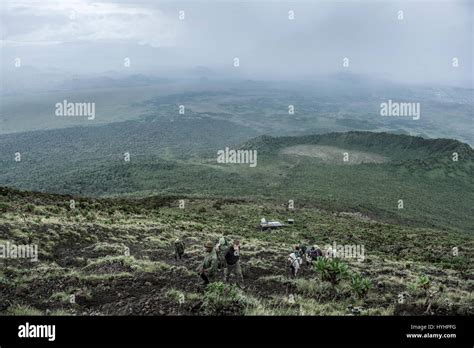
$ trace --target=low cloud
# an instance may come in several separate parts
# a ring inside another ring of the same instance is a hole
[[[162,47],[175,46],[179,33],[178,18],[167,16],[157,8],[132,3],[128,4],[96,2],[81,0],[58,1],[46,0],[41,2],[35,1],[6,2],[2,11],[2,18],[5,22],[5,32],[2,42],[3,46],[63,44],[61,43],[88,42],[128,42],[155,47]]]

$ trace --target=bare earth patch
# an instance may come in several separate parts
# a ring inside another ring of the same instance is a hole
[[[389,159],[380,155],[372,153],[345,149],[331,146],[319,145],[297,145],[282,149],[281,154],[312,157],[320,160],[325,163],[336,164],[350,164],[377,163],[381,163],[389,161]],[[345,152],[348,154],[348,160],[344,161]]]

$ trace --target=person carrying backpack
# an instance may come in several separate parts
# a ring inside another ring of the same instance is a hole
[[[204,246],[205,250],[205,256],[203,261],[198,271],[202,280],[204,281],[204,285],[206,285],[213,281],[216,276],[218,268],[218,262],[217,255],[215,250],[214,245],[211,241],[207,241]]]
[[[323,256],[322,250],[317,245],[313,245],[308,251],[308,255],[311,263],[316,260],[318,258]]]
[[[218,240],[215,246],[215,248],[218,260],[218,269],[222,269],[226,267],[226,264],[225,255],[230,245],[228,244],[230,244],[228,240],[225,236],[221,236]]]
[[[185,245],[184,244],[179,238],[177,238],[174,243],[175,251],[175,258],[176,260],[181,259],[184,254]]]
[[[307,247],[302,241],[299,246],[299,254],[302,259],[302,261],[305,265],[309,264],[308,258],[307,255],[308,248]]]
[[[291,275],[296,278],[299,269],[303,261],[301,256],[300,253],[299,246],[296,246],[294,252],[293,252],[289,255],[287,260],[289,264]]]
[[[233,244],[228,249],[225,255],[225,259],[227,267],[225,274],[225,281],[228,282],[231,275],[234,274],[238,280],[236,281],[239,282],[239,281],[243,282],[243,277],[241,268],[239,260],[240,260],[240,240],[234,240]]]
[[[306,254],[307,248],[307,247],[302,241],[299,246],[300,256],[302,257]]]

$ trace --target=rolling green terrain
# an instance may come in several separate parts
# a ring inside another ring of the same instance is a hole
[[[450,139],[432,139],[384,133],[359,132],[337,133],[291,137],[275,137],[263,136],[246,141],[257,134],[250,128],[205,117],[194,117],[186,115],[168,120],[152,120],[130,121],[94,127],[82,127],[4,135],[0,139],[1,185],[36,191],[94,196],[170,194],[203,197],[271,197],[280,201],[294,200],[298,204],[306,202],[331,210],[361,212],[387,221],[470,233],[473,225],[474,174],[474,151],[469,145]],[[246,164],[217,164],[217,151],[226,148],[257,150],[258,156],[257,166],[253,168]],[[291,152],[295,149],[317,149],[317,156]],[[15,161],[16,152],[21,153],[21,161]],[[130,153],[130,161],[125,161],[124,153]],[[453,161],[453,153],[458,154],[458,161]],[[349,161],[343,162],[345,152]],[[399,200],[403,200],[403,207],[399,206]]]
[[[276,84],[271,88],[249,80],[226,90],[191,91],[157,97],[143,85],[129,90],[140,96],[133,105],[108,105],[106,95],[99,93],[108,115],[94,125],[75,127],[50,122],[44,99],[38,102],[39,118],[30,126],[44,130],[0,135],[0,245],[38,245],[39,261],[0,257],[0,315],[181,315],[473,315],[473,299],[474,151],[467,143],[452,139],[428,139],[405,134],[413,133],[438,136],[455,134],[469,143],[470,129],[439,129],[441,118],[438,107],[419,124],[379,119],[374,108],[366,115],[360,111],[376,106],[365,91],[344,90],[344,101],[331,97],[339,84],[320,87],[318,96],[302,93],[289,94]],[[222,274],[208,287],[202,286],[196,270],[203,258],[203,242],[217,239],[222,233],[242,241],[243,288],[222,283]],[[345,244],[365,246],[365,259],[325,259],[312,266],[305,264],[296,278],[291,277],[285,260],[295,245],[301,242],[308,245]],[[225,148],[257,152],[257,165],[218,163],[216,154]],[[261,232],[257,226],[262,217],[283,221],[294,218],[295,224],[275,231]],[[179,237],[186,243],[186,256],[181,262],[173,259],[173,241]],[[459,100],[453,117],[464,120],[468,106]],[[16,111],[25,125],[29,123],[25,104]],[[297,104],[296,115],[289,116],[286,109],[291,102]],[[186,104],[185,116],[177,114],[177,107]],[[397,90],[399,96],[408,96],[407,91]]]
[[[430,139],[390,133],[356,132],[277,137],[261,136],[248,126],[194,114],[167,119],[147,117],[138,120],[91,127],[80,127],[2,135],[0,139],[0,245],[38,245],[38,262],[14,258],[0,259],[0,315],[407,315],[472,315],[474,237],[472,233],[474,189],[474,150],[467,144],[452,139]],[[223,283],[222,274],[208,288],[202,285],[196,271],[203,257],[203,242],[217,239],[222,234],[242,240],[243,287]],[[365,259],[323,259],[312,266],[305,264],[296,278],[290,276],[285,259],[297,243],[325,245],[329,244],[365,246]],[[217,163],[217,152],[226,148],[257,151],[257,165]],[[275,231],[263,232],[257,227],[261,217],[283,221],[294,218],[295,224]],[[186,256],[181,262],[173,259],[173,241],[179,237],[186,243]],[[21,153],[21,161],[15,161],[16,152]],[[125,160],[124,153],[130,153],[130,161]],[[181,200],[185,202],[184,210],[178,206]]]
[[[384,223],[353,213],[333,213],[309,204],[300,204],[294,209],[288,209],[284,201],[257,199],[231,199],[155,196],[140,199],[126,198],[97,199],[17,191],[0,187],[0,244],[38,245],[38,262],[22,259],[0,259],[0,315],[304,315],[474,315],[473,296],[473,265],[474,241],[472,236],[428,228],[418,228]],[[243,288],[218,281],[205,288],[195,271],[203,257],[203,242],[213,240],[222,234],[242,240]],[[323,262],[312,267],[304,264],[297,278],[290,277],[285,260],[295,244],[301,242],[323,246],[328,243],[365,245],[365,258]],[[292,217],[296,224],[278,230],[262,232],[257,227],[261,217],[283,221]],[[184,260],[176,261],[173,257],[173,242],[178,236],[187,244]],[[185,199],[184,210],[179,207],[179,199]],[[75,206],[71,208],[70,199],[75,199]],[[334,261],[338,266],[331,269]]]

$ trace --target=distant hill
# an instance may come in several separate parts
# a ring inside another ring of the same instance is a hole
[[[474,151],[469,145],[453,139],[427,139],[420,137],[381,132],[381,133],[352,131],[344,133],[335,133],[290,137],[282,137],[260,136],[240,146],[244,149],[250,148],[257,149],[264,154],[276,154],[285,148],[297,145],[323,145],[336,146],[342,149],[365,151],[384,156],[390,160],[390,165],[397,167],[403,166],[407,169],[411,168],[415,170],[417,165],[425,171],[438,168],[447,175],[455,174],[458,176],[471,177],[474,172]],[[456,155],[457,161],[453,160]]]
[[[93,196],[147,196],[151,194],[167,194],[200,197],[260,197],[283,203],[293,200],[299,203],[336,211],[353,211],[393,222],[471,232],[474,214],[473,149],[468,145],[451,139],[428,139],[398,134],[363,132],[334,133],[293,137],[278,137],[262,136],[246,140],[259,134],[244,125],[240,126],[191,113],[187,115],[166,120],[153,118],[85,128],[80,127],[5,135],[0,137],[0,166],[0,185],[44,192]],[[258,156],[257,166],[253,168],[246,164],[217,164],[217,151],[227,148],[257,150]],[[22,161],[14,162],[15,152],[21,152]],[[458,161],[453,161],[453,152],[458,152]],[[130,161],[125,161],[125,153],[130,153]],[[350,161],[344,162],[343,157],[346,152]],[[399,208],[399,200],[403,201],[403,207]]]
[[[147,86],[155,84],[166,83],[170,81],[168,79],[156,77],[152,77],[141,74],[136,74],[120,77],[99,76],[95,77],[78,77],[67,80],[57,87],[61,90],[104,89],[109,88],[128,88],[138,86]]]
[[[449,155],[456,151],[462,157],[470,159],[474,159],[474,151],[469,145],[453,139],[428,139],[420,137],[390,133],[380,132],[349,131],[345,132],[299,136],[282,137],[260,136],[244,144],[241,148],[255,148],[261,151],[273,152],[284,147],[299,144],[314,144],[335,145],[368,150],[381,154],[387,155],[393,159],[404,160],[415,158]]]

